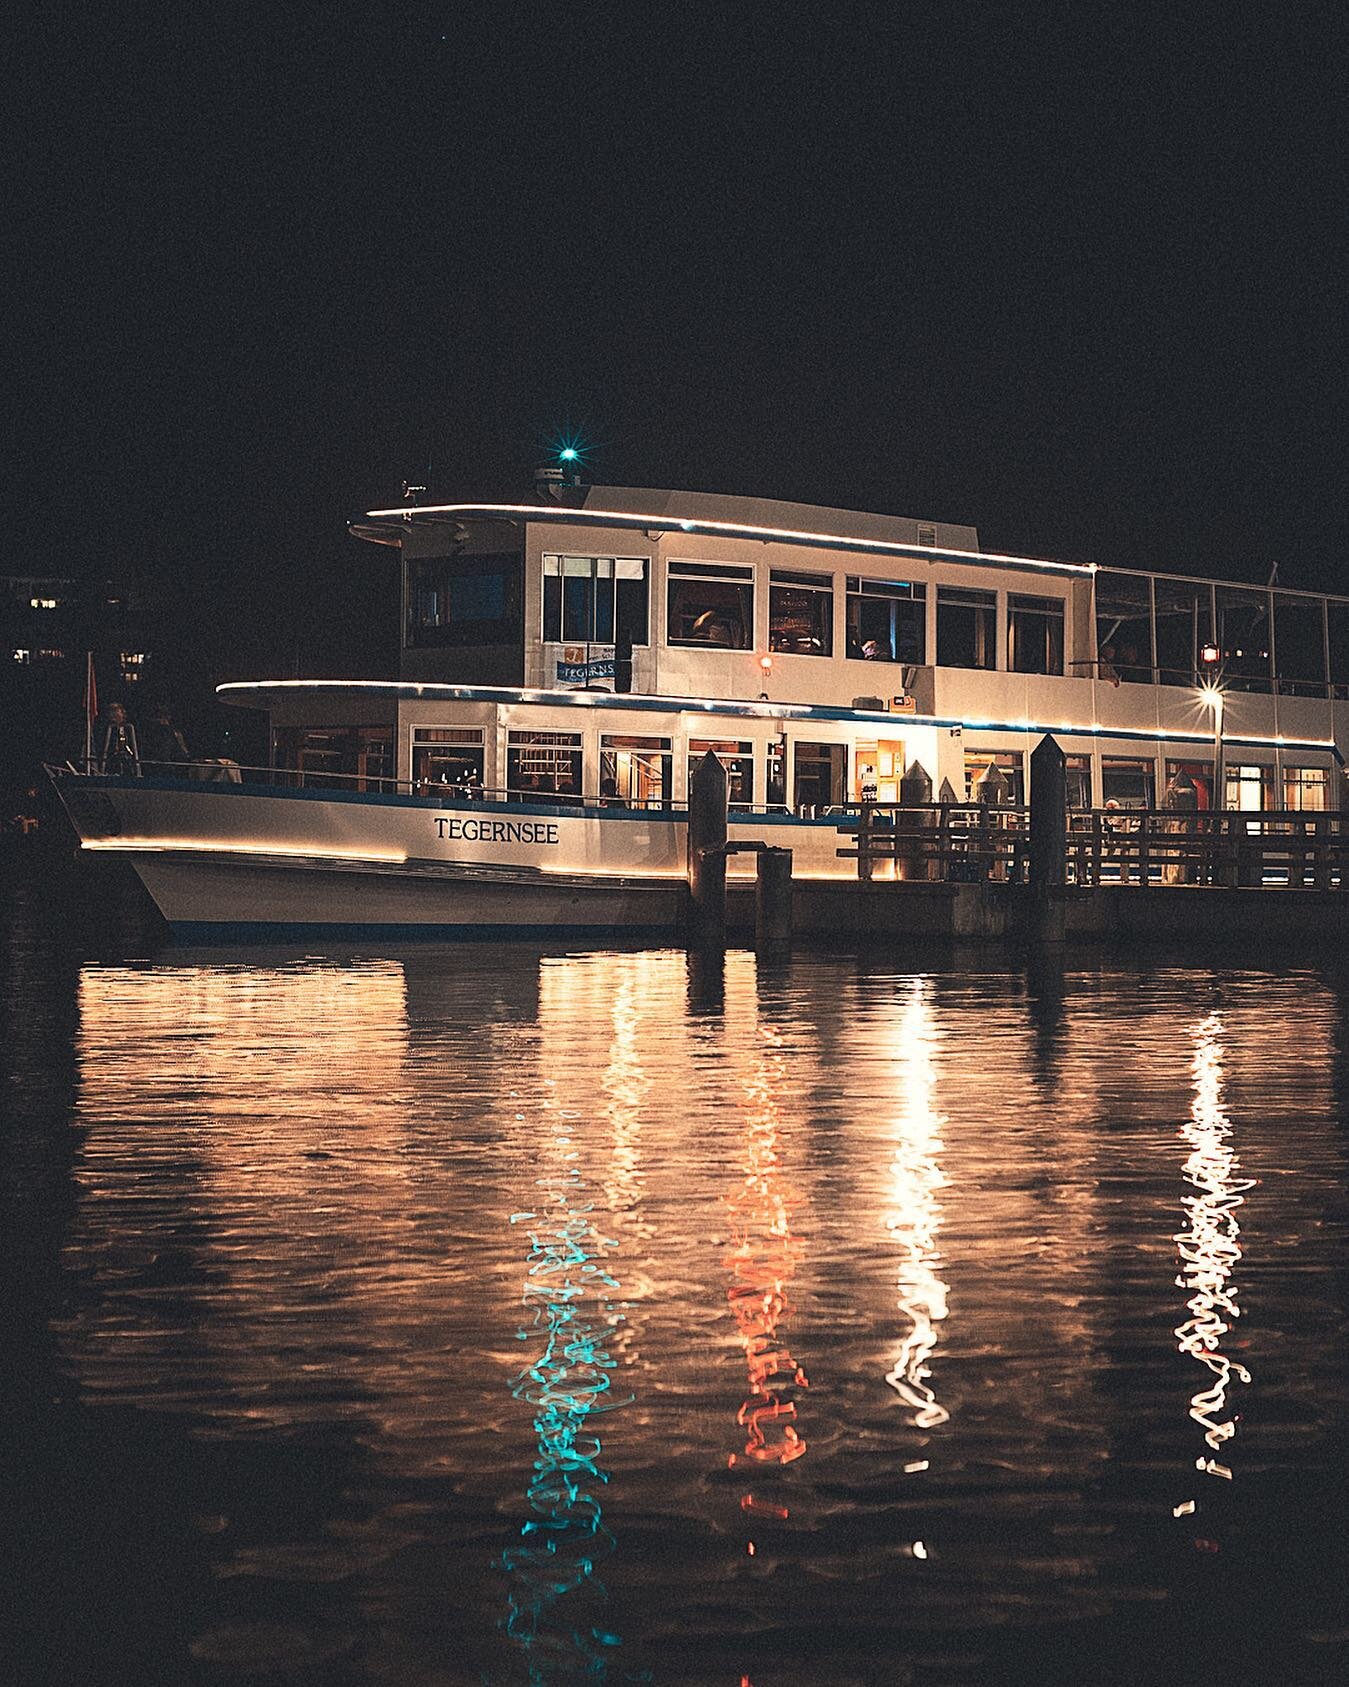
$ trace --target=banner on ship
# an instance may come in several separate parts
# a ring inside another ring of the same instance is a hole
[[[558,688],[584,688],[605,680],[612,686],[614,675],[614,652],[612,646],[602,647],[566,646],[557,657],[555,681]]]

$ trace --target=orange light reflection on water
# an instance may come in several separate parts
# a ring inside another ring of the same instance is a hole
[[[746,1356],[748,1392],[736,1416],[746,1435],[741,1455],[761,1464],[787,1465],[806,1454],[807,1444],[796,1428],[796,1396],[809,1382],[782,1337],[779,1327],[792,1311],[788,1288],[802,1256],[802,1245],[792,1231],[791,1216],[796,1197],[783,1169],[780,1143],[782,1123],[778,1098],[787,1080],[781,1034],[774,1026],[757,1027],[761,1045],[747,1081],[741,1181],[729,1200],[731,1219],[730,1245],[724,1262],[731,1276],[728,1298]],[[748,1511],[756,1504],[750,1494],[741,1502]]]

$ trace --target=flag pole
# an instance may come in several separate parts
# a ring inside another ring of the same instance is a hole
[[[96,676],[93,651],[87,653],[85,699],[85,773],[91,772],[93,753],[94,724],[97,711]]]

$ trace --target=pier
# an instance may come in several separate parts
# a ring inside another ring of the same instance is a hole
[[[1031,942],[1226,943],[1305,948],[1343,944],[1349,936],[1349,812],[1318,810],[1242,811],[1144,807],[1070,810],[1066,805],[1062,750],[1048,734],[1032,755],[1032,803],[867,803],[841,821],[838,858],[856,864],[856,880],[799,880],[792,889],[791,928],[802,935]],[[746,887],[728,886],[728,927],[761,931],[762,913],[755,921]]]

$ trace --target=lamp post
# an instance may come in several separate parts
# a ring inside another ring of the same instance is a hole
[[[761,671],[761,682],[765,689],[761,690],[758,700],[765,701],[770,700],[767,688],[771,675],[773,664],[772,655],[766,654],[759,658],[759,667]]]
[[[1224,694],[1217,685],[1207,684],[1200,691],[1201,700],[1213,710],[1214,763],[1214,775],[1215,785],[1213,807],[1220,810],[1226,808],[1225,794],[1224,733]]]

